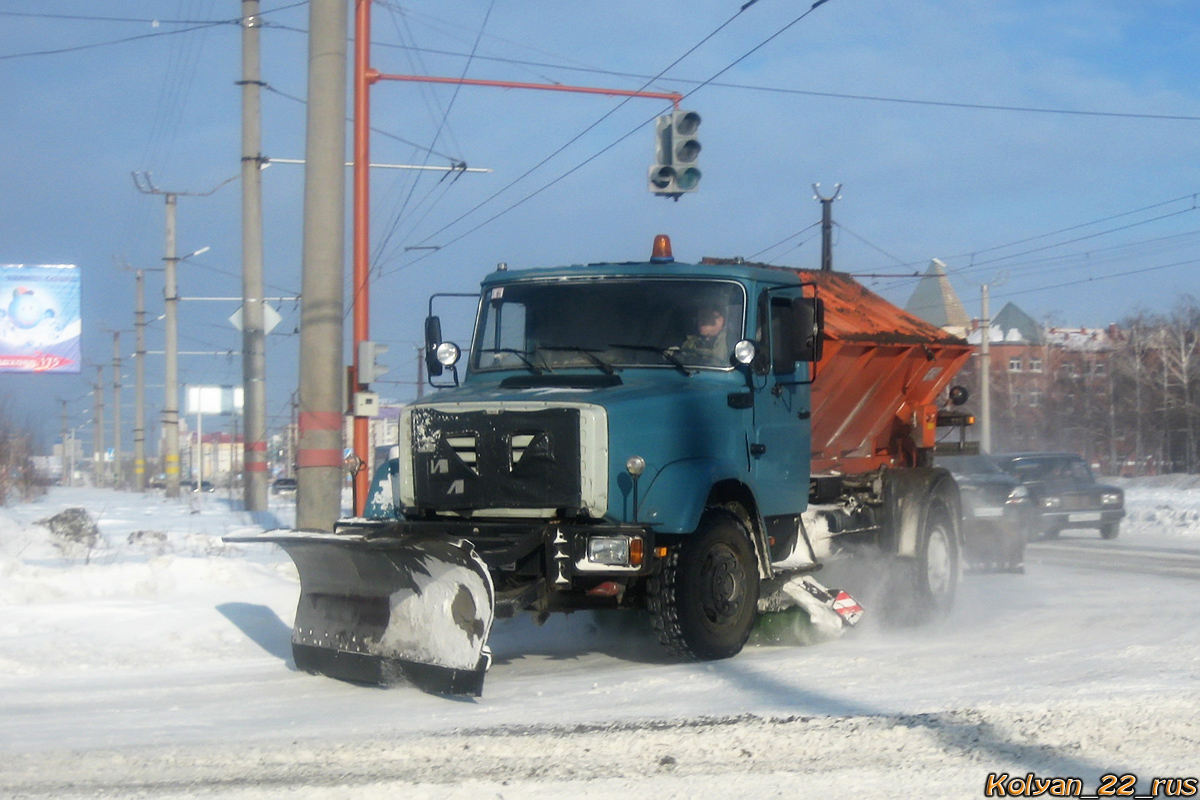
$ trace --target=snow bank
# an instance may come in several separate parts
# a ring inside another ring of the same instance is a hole
[[[1190,539],[1200,539],[1200,475],[1164,475],[1112,481],[1125,490],[1127,517],[1122,524],[1121,537],[1126,538],[1142,535],[1173,536]]]
[[[213,495],[189,496],[184,502],[167,501],[155,493],[140,495],[85,488],[56,488],[39,501],[0,510],[0,673],[28,675],[135,665],[149,666],[224,657],[233,652],[254,651],[253,639],[232,625],[222,609],[265,597],[285,608],[293,604],[298,580],[290,560],[274,547],[241,548],[222,544],[223,534],[261,531],[248,514],[235,509],[229,501]],[[46,522],[68,509],[83,509],[100,534],[94,537],[56,534]]]

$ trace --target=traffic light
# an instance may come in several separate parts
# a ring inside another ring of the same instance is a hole
[[[656,121],[656,163],[649,168],[649,189],[654,194],[678,198],[682,193],[696,191],[702,173],[696,165],[701,146],[696,134],[702,118],[697,112],[677,110],[670,114],[658,117]]]
[[[389,371],[389,366],[377,362],[377,358],[388,351],[388,345],[373,341],[361,341],[358,346],[358,383],[363,384],[371,384],[380,376]]]

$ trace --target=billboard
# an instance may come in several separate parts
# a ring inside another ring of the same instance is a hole
[[[81,291],[80,270],[74,265],[11,265],[0,265],[0,372],[63,373],[79,373],[81,366]]]
[[[186,414],[221,415],[241,414],[243,408],[243,388],[239,386],[211,386],[190,385],[186,387]]]

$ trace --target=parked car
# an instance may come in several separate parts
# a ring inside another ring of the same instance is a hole
[[[1090,467],[1079,455],[1071,453],[1014,453],[994,456],[1001,468],[1021,481],[1028,488],[1034,508],[1040,516],[1040,531],[1046,538],[1056,537],[1063,529],[1097,529],[1104,540],[1118,537],[1120,520],[1125,516],[1123,489],[1098,483]]]
[[[1006,473],[987,455],[937,456],[935,465],[949,469],[959,487],[962,504],[964,549],[967,565],[977,569],[995,569],[1017,572],[1024,572],[1024,552],[1029,526],[1037,524],[1029,498],[1029,491],[1017,479]]]

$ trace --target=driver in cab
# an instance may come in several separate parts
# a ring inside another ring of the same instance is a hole
[[[705,306],[698,311],[695,318],[695,333],[688,336],[679,349],[679,355],[687,363],[700,364],[708,366],[727,366],[732,350],[732,343],[728,341],[725,314],[722,309],[712,306]]]

